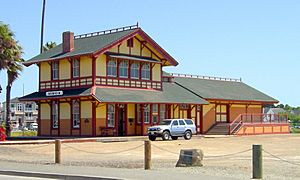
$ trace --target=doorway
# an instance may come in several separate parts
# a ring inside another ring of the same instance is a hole
[[[228,106],[225,104],[220,104],[216,105],[216,122],[219,123],[224,123],[228,122]]]
[[[118,111],[118,136],[122,136],[126,135],[126,124],[125,126],[126,120],[126,105],[121,104],[120,106],[119,104]]]

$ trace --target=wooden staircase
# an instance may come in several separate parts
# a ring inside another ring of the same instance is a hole
[[[228,130],[230,123],[217,123],[211,128],[210,128],[206,134],[209,135],[227,135],[229,134]]]

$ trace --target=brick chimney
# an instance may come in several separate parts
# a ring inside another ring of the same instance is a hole
[[[74,47],[74,33],[69,31],[65,32],[63,32],[62,37],[63,41],[62,45],[63,49],[63,53],[65,53],[73,51]]]

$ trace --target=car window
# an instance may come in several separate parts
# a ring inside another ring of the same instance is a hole
[[[184,121],[183,120],[179,120],[179,124],[181,125],[185,125]]]
[[[161,125],[170,125],[171,121],[172,120],[163,120],[165,121],[161,121],[160,124]]]
[[[184,121],[187,123],[185,124],[192,125],[193,125],[193,121],[188,119]]]
[[[174,120],[172,124],[174,126],[178,126],[178,121],[176,120]]]

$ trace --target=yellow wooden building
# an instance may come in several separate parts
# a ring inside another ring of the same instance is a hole
[[[39,68],[39,90],[20,99],[35,101],[39,104],[39,124],[38,135],[43,136],[101,136],[146,135],[148,126],[154,125],[167,118],[192,118],[196,124],[198,133],[204,134],[220,124],[225,124],[228,133],[247,134],[256,133],[282,133],[289,132],[285,117],[269,117],[268,127],[264,121],[266,116],[262,114],[262,107],[267,104],[274,104],[278,101],[245,84],[238,79],[228,79],[212,77],[177,74],[169,74],[163,71],[163,67],[170,66],[177,66],[179,63],[138,26],[134,25],[120,28],[74,36],[74,32],[63,32],[62,37],[62,43],[56,47],[34,57],[24,63],[27,67],[35,63]],[[273,126],[279,127],[275,131]]]

